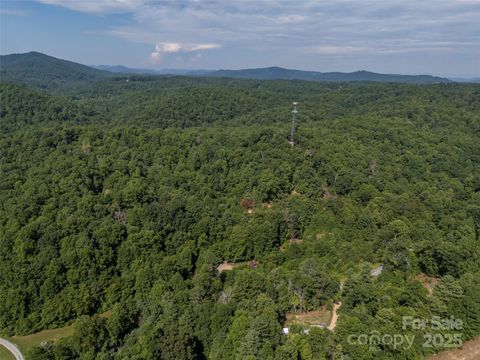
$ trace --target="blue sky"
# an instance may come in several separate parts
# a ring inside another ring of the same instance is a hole
[[[87,64],[120,64],[132,67],[150,68],[229,69],[275,66],[322,71],[344,71],[367,70],[386,73],[421,74],[473,77],[480,77],[480,0],[299,0],[295,1],[273,0],[49,0],[26,1],[1,0],[0,5],[0,50],[2,54],[38,51],[54,56]]]

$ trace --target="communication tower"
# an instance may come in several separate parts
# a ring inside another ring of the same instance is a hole
[[[291,129],[290,138],[289,142],[291,146],[294,146],[295,142],[294,138],[296,129],[296,115],[298,112],[297,108],[298,102],[293,102],[292,118]]]

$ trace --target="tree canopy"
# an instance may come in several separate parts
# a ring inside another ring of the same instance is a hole
[[[412,329],[402,329],[402,315],[423,318],[454,316],[464,321],[463,341],[480,334],[480,143],[480,87],[476,85],[324,84],[299,81],[273,81],[133,76],[126,78],[108,78],[92,85],[77,86],[60,97],[10,84],[0,84],[0,333],[18,335],[75,323],[75,335],[34,349],[27,354],[31,359],[331,359],[418,358],[442,349],[424,347],[421,335],[409,350],[350,344],[347,335],[372,332],[411,334]],[[336,330],[293,328],[288,336],[281,333],[288,314],[331,308],[337,300],[343,301]],[[291,100],[299,101],[297,143],[292,147],[288,142]],[[420,274],[437,281],[430,293],[418,279]],[[383,263],[383,271],[378,277],[370,275],[370,269]],[[218,264],[235,263],[231,271],[217,271]],[[110,317],[97,316],[108,310]]]

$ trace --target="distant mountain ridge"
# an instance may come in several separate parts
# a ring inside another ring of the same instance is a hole
[[[250,78],[266,80],[273,79],[296,80],[319,81],[345,82],[358,81],[383,82],[394,82],[424,84],[445,83],[452,82],[450,79],[427,75],[409,75],[387,74],[381,74],[362,70],[349,73],[337,72],[319,72],[288,69],[279,67],[269,67],[267,68],[261,68],[238,70],[220,70],[212,72],[207,76],[239,78]]]
[[[83,84],[94,82],[112,76],[110,72],[92,68],[88,66],[65,60],[60,59],[37,52],[30,52],[22,54],[13,54],[0,56],[0,78],[2,82],[11,82],[45,90],[53,90],[67,86]]]
[[[365,71],[358,71],[349,73],[335,72],[322,72],[298,70],[275,67],[259,68],[236,70],[194,70],[166,69],[160,70],[131,68],[120,65],[101,65],[89,66],[53,57],[37,52],[31,52],[22,54],[13,54],[0,56],[0,81],[5,82],[10,82],[50,91],[59,91],[81,85],[102,80],[106,78],[122,76],[129,74],[150,75],[173,75],[234,78],[266,80],[298,80],[322,82],[390,82],[420,84],[449,83],[450,79],[428,75],[412,75],[382,74]]]
[[[152,69],[132,68],[121,65],[92,65],[90,66],[96,69],[104,70],[115,73],[129,74],[168,75],[173,75],[196,76],[206,76],[211,73],[218,70],[203,70],[181,69]]]
[[[90,67],[95,69],[121,74],[158,74],[158,71],[151,69],[132,68],[121,65],[90,65]]]
[[[337,72],[321,72],[297,70],[278,67],[259,68],[235,70],[191,70],[169,69],[156,70],[150,69],[141,69],[129,68],[122,66],[99,65],[94,68],[121,73],[144,74],[197,76],[237,78],[265,80],[296,80],[315,81],[338,82],[367,81],[365,82],[392,82],[422,84],[447,83],[453,81],[445,78],[428,75],[411,75],[383,74],[365,71],[364,70],[349,73]]]
[[[450,79],[456,82],[465,83],[480,83],[480,78],[475,78],[457,77],[452,77]]]

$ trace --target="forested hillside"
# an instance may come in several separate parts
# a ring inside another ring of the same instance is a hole
[[[29,53],[4,55],[0,56],[0,78],[2,82],[8,82],[30,86],[39,89],[54,92],[59,92],[82,85],[95,82],[106,77],[113,75],[109,72],[93,68],[73,62],[60,59],[36,52],[27,52]]]
[[[402,328],[402,315],[422,319],[455,317],[465,322],[459,331],[463,342],[480,334],[480,85],[443,84],[424,86],[401,84],[323,84],[310,82],[131,76],[108,78],[70,89],[65,97],[55,96],[8,84],[0,85],[0,333],[10,337],[74,323],[74,335],[30,350],[27,359],[420,359],[445,347],[424,347],[424,331]],[[373,333],[417,336],[409,349],[385,344],[351,344],[348,336]],[[292,322],[292,318],[310,312],[329,314],[336,302],[341,302],[335,329]],[[288,144],[291,101],[299,101],[297,140],[293,147]],[[288,325],[289,335],[281,332]],[[382,265],[380,273],[371,272]]]

